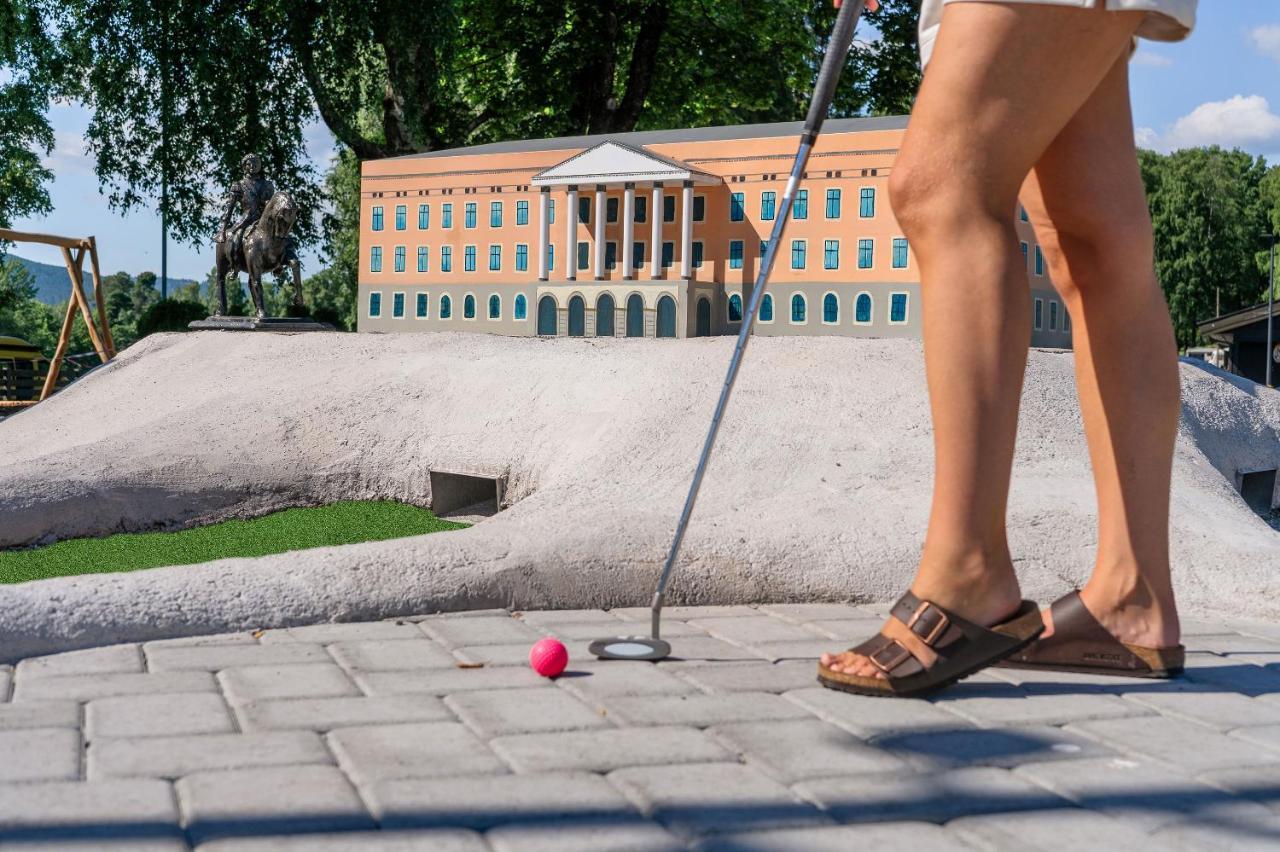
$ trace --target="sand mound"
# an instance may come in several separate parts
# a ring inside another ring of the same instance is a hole
[[[191,524],[340,499],[391,498],[428,506],[432,467],[506,475],[509,509],[467,531],[266,557],[0,587],[0,657],[9,658],[86,645],[225,630],[496,605],[537,608],[645,605],[681,505],[732,346],[729,337],[680,341],[509,338],[483,335],[276,335],[211,332],[152,336],[56,398],[0,424],[0,545]],[[694,517],[672,593],[673,601],[730,603],[762,600],[887,599],[908,583],[921,543],[929,503],[932,449],[920,347],[912,341],[761,337],[753,343]],[[1173,546],[1178,590],[1187,613],[1280,618],[1280,535],[1246,507],[1231,484],[1236,471],[1280,466],[1280,394],[1196,365],[1183,364],[1184,414],[1175,471]],[[1008,527],[1027,596],[1048,600],[1087,575],[1095,543],[1094,501],[1068,353],[1031,353]]]

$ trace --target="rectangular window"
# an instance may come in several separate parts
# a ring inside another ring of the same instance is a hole
[[[860,189],[860,218],[873,218],[875,215],[875,189],[869,187]]]
[[[476,272],[476,256],[477,254],[475,245],[467,245],[464,249],[464,272]]]
[[[824,243],[824,268],[828,270],[834,270],[839,268],[839,240],[826,240]]]
[[[693,268],[698,269],[703,266],[704,256],[704,243],[701,241],[696,241],[691,244],[692,248],[691,263]]]
[[[588,242],[584,241],[577,242],[577,267],[579,271],[584,271],[589,269],[590,265],[590,246]]]
[[[1020,247],[1024,262],[1024,268],[1027,263],[1029,258],[1029,247],[1028,243],[1024,242],[1020,242]]]
[[[517,244],[515,251],[515,270],[522,272],[527,271],[528,267],[528,248],[527,244]]]
[[[1049,329],[1052,331],[1056,331],[1058,327],[1058,303],[1054,300],[1049,301]]]
[[[368,316],[371,318],[378,318],[381,314],[381,292],[372,292],[369,296]]]
[[[633,245],[633,261],[632,265],[634,269],[638,269],[643,268],[646,250],[646,244],[643,242],[635,242]]]
[[[828,219],[839,219],[841,215],[841,190],[837,188],[833,188],[826,191],[826,198],[825,217]]]
[[[793,240],[791,251],[791,269],[804,269],[806,266],[806,258],[807,250],[806,241],[802,240]]]
[[[1041,277],[1044,273],[1044,260],[1042,251],[1040,246],[1038,244],[1035,248],[1035,274]]]
[[[555,198],[548,198],[548,224],[555,225],[556,209]]]
[[[768,240],[761,240],[759,246],[760,244],[760,252],[759,256],[763,261],[763,259],[767,253],[768,247]]]
[[[417,271],[421,273],[428,272],[429,254],[429,248],[426,246],[419,246],[417,249]]]
[[[579,222],[583,224],[590,224],[592,200],[590,196],[580,196],[578,200],[578,214]]]
[[[393,318],[403,318],[405,314],[405,294],[398,292],[393,294]]]
[[[555,270],[555,249],[554,244],[548,244],[547,249],[547,271],[549,272]]]
[[[378,246],[373,246],[370,250],[370,272],[382,272],[382,248]]]
[[[428,294],[424,293],[416,293],[416,318],[423,319],[427,317],[428,303]]]
[[[808,217],[808,189],[798,189],[793,205],[793,218],[800,220],[806,220]]]
[[[611,241],[606,243],[605,261],[605,265],[608,270],[615,270],[617,263],[617,243]]]
[[[859,239],[858,244],[858,267],[862,269],[868,269],[872,267],[873,261],[874,241],[871,239]]]
[[[776,215],[776,192],[772,191],[765,191],[761,193],[761,199],[760,218],[764,221],[770,221],[774,219]]]
[[[442,246],[441,250],[440,271],[446,273],[452,271],[452,248],[449,246]]]
[[[405,230],[407,226],[407,205],[397,205],[395,209],[395,224],[396,230]]]
[[[1019,217],[1021,221],[1025,222],[1029,222],[1029,218],[1025,207],[1020,204],[1019,207]]]
[[[489,271],[501,271],[501,263],[502,247],[498,244],[492,244],[489,248]]]
[[[1037,298],[1034,302],[1034,328],[1038,330],[1042,329],[1043,323],[1043,303],[1041,299]]]
[[[491,202],[490,223],[490,228],[501,228],[503,220],[503,204],[500,200]]]
[[[384,212],[382,206],[373,206],[371,214],[371,223],[373,231],[382,231],[384,228]]]
[[[664,204],[663,219],[664,222],[674,222],[676,218],[676,197],[672,194],[665,194],[663,200]]]
[[[477,203],[473,202],[469,202],[465,204],[465,214],[464,227],[468,229],[473,229],[477,227]]]
[[[706,200],[705,196],[699,196],[695,195],[693,199],[692,221],[697,222],[703,222],[705,219],[705,212]]]
[[[742,240],[734,240],[729,242],[729,269],[739,269],[743,268],[744,252],[744,245]]]
[[[906,268],[908,265],[908,242],[906,238],[900,237],[893,239],[892,248],[892,267],[897,269]]]
[[[730,207],[730,220],[733,222],[739,222],[744,221],[745,216],[744,199],[744,193],[739,192],[731,194]]]
[[[527,225],[529,221],[529,202],[526,200],[520,200],[516,202],[516,225]]]
[[[442,227],[449,230],[453,225],[453,207],[452,203],[444,203],[442,206]]]
[[[610,197],[606,199],[606,223],[616,223],[618,219],[619,199],[615,197]]]
[[[645,223],[647,220],[647,212],[648,196],[637,194],[635,200],[634,221],[637,223]]]
[[[405,271],[406,261],[406,246],[396,246],[394,252],[394,272],[401,273]]]
[[[673,265],[674,251],[674,243],[670,241],[666,241],[662,243],[661,264],[663,268],[669,268]]]
[[[420,204],[418,210],[418,229],[425,230],[429,229],[430,215],[430,208],[428,204]]]
[[[908,293],[891,293],[890,312],[890,322],[898,324],[907,322],[908,304]]]

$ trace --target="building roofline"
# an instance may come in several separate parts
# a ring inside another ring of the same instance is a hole
[[[1230,332],[1250,324],[1265,320],[1267,316],[1268,305],[1264,302],[1254,306],[1248,307],[1223,315],[1202,321],[1197,324],[1197,331],[1201,334],[1207,336],[1212,334]],[[1275,311],[1275,318],[1280,318],[1280,305]]]

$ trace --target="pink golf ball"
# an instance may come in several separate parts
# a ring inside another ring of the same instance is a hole
[[[563,643],[553,637],[548,636],[541,639],[532,646],[529,656],[529,662],[534,671],[545,677],[552,678],[561,674],[566,668],[568,661],[568,652]]]

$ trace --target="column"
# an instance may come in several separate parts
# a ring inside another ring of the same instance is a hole
[[[655,181],[652,191],[650,214],[651,226],[650,278],[655,280],[661,277],[661,252],[663,216],[663,184]]]
[[[594,276],[596,280],[604,279],[605,263],[605,239],[606,197],[605,186],[601,184],[596,186],[595,195],[594,215],[595,219],[594,226]]]
[[[634,183],[626,183],[624,192],[623,215],[623,237],[621,261],[624,279],[631,280],[634,276],[632,264],[634,246],[634,223],[635,187]]]
[[[538,274],[538,280],[547,281],[549,276],[548,265],[548,249],[550,238],[549,208],[550,204],[550,187],[541,187],[539,195],[539,242],[537,255],[539,259]]]
[[[684,279],[689,280],[692,274],[692,226],[693,204],[693,181],[684,181],[682,194],[681,225],[681,274]]]
[[[567,238],[567,246],[565,264],[567,280],[576,280],[577,260],[576,240],[578,223],[578,191],[576,186],[569,186],[567,194],[566,224]]]

